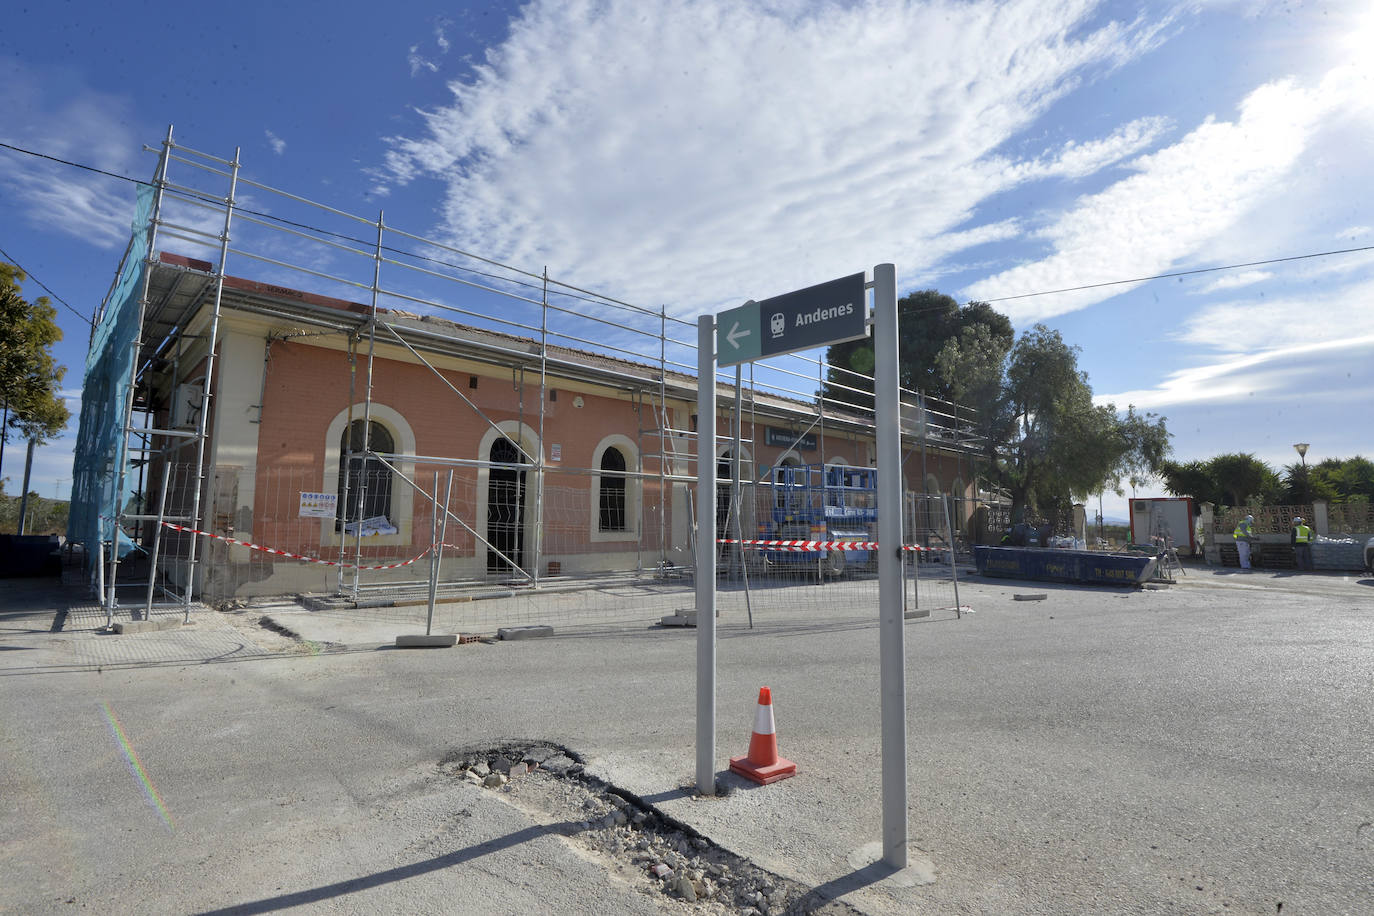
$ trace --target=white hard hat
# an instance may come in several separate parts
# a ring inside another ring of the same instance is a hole
[[[1253,522],[1253,515],[1248,515],[1245,517],[1245,521],[1249,522]]]
[[[1295,517],[1293,521],[1294,521],[1295,524],[1300,524],[1304,521],[1302,517]]]

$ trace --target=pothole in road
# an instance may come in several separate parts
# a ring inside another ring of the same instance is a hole
[[[491,792],[545,824],[558,826],[564,839],[601,860],[604,866],[635,888],[698,912],[763,916],[810,913],[840,916],[859,912],[844,902],[824,898],[797,882],[774,875],[751,862],[717,846],[689,826],[667,816],[638,797],[587,774],[581,757],[565,747],[542,742],[514,742],[492,747],[457,750],[439,764],[442,772]]]

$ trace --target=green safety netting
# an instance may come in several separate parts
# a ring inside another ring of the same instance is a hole
[[[155,187],[140,184],[130,245],[115,287],[95,329],[86,360],[78,434],[73,467],[73,484],[68,531],[71,539],[84,545],[88,552],[116,537],[116,516],[125,509],[134,491],[134,475],[130,473],[128,438],[124,428],[139,326],[139,306],[147,264]],[[136,547],[124,531],[118,531],[118,550],[121,558]]]

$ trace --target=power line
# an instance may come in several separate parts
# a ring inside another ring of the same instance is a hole
[[[51,296],[73,313],[89,324],[94,325],[94,320],[79,311],[68,303],[53,291],[36,276],[21,265],[0,246],[0,257],[17,267],[27,278],[32,280],[45,290]]]
[[[468,274],[535,290],[541,289],[542,285],[451,263],[445,260],[390,246],[380,246],[383,251],[451,268]],[[340,240],[371,247],[373,243],[363,239],[272,214],[243,207],[234,207],[237,212]],[[152,186],[152,183],[69,160],[20,147],[0,141],[0,147],[27,155],[143,186]],[[617,303],[617,300],[592,292],[590,297],[561,292],[556,294],[572,299],[596,303]],[[211,204],[222,204],[224,201],[181,189],[176,192],[185,198]],[[523,273],[519,268],[493,261],[498,266]],[[458,252],[470,257],[488,260],[466,252]],[[567,286],[554,280],[550,283]]]
[[[1307,259],[1359,252],[1374,251],[1374,245],[1319,252],[1204,268],[1186,270],[1130,279],[1117,280],[1052,290],[979,300],[990,303],[1013,300],[1135,283],[1250,267],[1261,266]]]
[[[1346,254],[1374,251],[1374,245],[1332,250],[1225,265],[1164,273],[1128,279],[1115,280],[1064,288],[978,300],[987,303],[1008,301],[1187,276]],[[150,183],[90,166],[16,146],[0,141],[0,147],[105,176],[143,185]],[[531,288],[540,288],[535,284],[460,266],[446,261],[383,245],[383,250],[452,268],[475,275]],[[334,232],[323,228],[244,208],[236,208],[241,212],[339,239],[366,245],[372,244],[365,240]],[[564,293],[570,298],[586,301],[616,301],[592,292],[597,300]],[[520,270],[509,265],[499,264],[507,269]],[[205,202],[218,203],[210,198],[202,197]],[[190,198],[199,196],[181,192]]]
[[[105,176],[147,186],[150,183],[83,164],[19,147],[0,141],[0,146],[17,152],[76,168],[81,169]]]

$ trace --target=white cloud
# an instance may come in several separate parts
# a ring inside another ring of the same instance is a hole
[[[424,112],[425,132],[391,139],[390,184],[433,178],[445,183],[442,231],[453,244],[519,264],[549,264],[551,273],[631,299],[707,307],[772,293],[893,259],[907,276],[926,274],[947,254],[1018,231],[1009,220],[977,226],[977,207],[991,196],[1034,178],[1082,176],[1144,148],[1166,127],[1159,118],[1134,121],[1098,140],[1033,155],[1028,167],[996,151],[1073,88],[1142,53],[1158,40],[1158,23],[1097,23],[1093,0],[991,4],[873,0],[842,4],[660,0],[648,15],[642,0],[535,0],[469,80],[451,82],[452,104]],[[811,272],[796,275],[799,253]]]
[[[1246,270],[1233,273],[1224,273],[1217,279],[1210,282],[1193,292],[1200,295],[1251,285],[1272,279],[1274,275],[1270,271],[1252,270]]]
[[[965,291],[970,298],[991,299],[1161,273],[1239,223],[1254,206],[1283,191],[1283,180],[1305,153],[1314,131],[1330,116],[1348,113],[1352,105],[1360,104],[1358,83],[1350,82],[1348,69],[1338,66],[1310,90],[1285,79],[1260,86],[1245,99],[1234,122],[1210,118],[1174,145],[1136,160],[1136,173],[1099,193],[1083,197],[1042,233],[1054,248],[1050,255],[975,283]],[[1006,310],[1017,324],[1042,320],[1089,306],[1134,287],[1128,283],[1006,303]]]
[[[265,134],[270,147],[276,155],[281,155],[285,152],[286,146],[286,142],[280,138],[272,130],[266,130]]]
[[[408,53],[407,60],[410,70],[411,77],[418,75],[422,70],[426,70],[430,72],[438,72],[438,64],[422,56],[419,51],[419,44],[410,46]]]
[[[52,107],[41,82],[13,62],[0,66],[0,85],[5,85],[7,114],[0,128],[0,139],[15,146],[122,175],[151,173],[152,161],[135,158],[140,147],[128,127],[128,105],[118,97],[88,90]],[[0,183],[26,221],[46,231],[56,230],[106,250],[121,247],[127,242],[134,186],[129,182],[8,151],[0,159]]]
[[[1305,343],[1231,357],[1220,361],[1171,372],[1155,387],[1093,396],[1096,403],[1115,403],[1119,408],[1129,404],[1145,410],[1156,410],[1176,405],[1201,403],[1222,404],[1247,400],[1262,394],[1269,400],[1301,392],[1305,398],[1330,400],[1338,402],[1369,401],[1359,390],[1351,390],[1345,379],[1332,377],[1328,369],[1332,360],[1347,359],[1368,366],[1374,358],[1374,333],[1342,339]]]
[[[1168,373],[1153,387],[1096,396],[1098,403],[1132,404],[1150,410],[1182,404],[1226,404],[1260,395],[1282,398],[1286,392],[1303,391],[1308,397],[1374,403],[1364,390],[1374,369],[1374,279],[1287,296],[1240,299],[1204,305],[1170,336],[1175,353],[1190,354],[1196,364]],[[1334,370],[1348,363],[1356,365],[1349,380]]]
[[[1251,353],[1274,349],[1277,341],[1285,348],[1328,343],[1374,335],[1374,280],[1361,283],[1299,295],[1250,299],[1210,304],[1188,319],[1175,338],[1185,343],[1223,353]]]
[[[1053,157],[1010,166],[1013,172],[1024,178],[1057,177],[1078,178],[1085,177],[1140,151],[1153,144],[1157,138],[1171,126],[1170,119],[1162,117],[1148,117],[1134,120],[1119,128],[1106,138],[1079,143],[1068,141]]]

